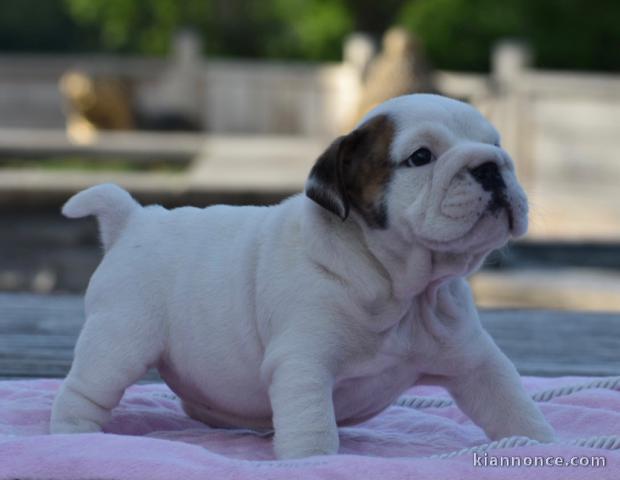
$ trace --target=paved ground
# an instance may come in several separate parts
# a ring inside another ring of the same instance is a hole
[[[620,313],[612,314],[531,310],[482,310],[481,315],[483,323],[498,344],[515,363],[520,372],[525,375],[559,376],[564,375],[620,375]],[[74,295],[47,296],[27,294],[12,294],[0,293],[0,378],[63,377],[71,364],[73,346],[83,321],[82,297]],[[152,380],[159,378],[153,371],[145,379]]]

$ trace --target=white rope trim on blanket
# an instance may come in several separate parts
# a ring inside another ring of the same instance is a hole
[[[394,405],[416,409],[435,408],[439,408],[451,406],[455,403],[451,398],[433,397],[411,396],[402,396],[395,401]]]
[[[620,449],[620,435],[609,435],[607,436],[597,436],[550,443],[543,443],[526,437],[520,436],[507,437],[502,439],[488,443],[445,453],[432,455],[426,458],[446,459],[469,454],[480,453],[496,449],[502,449],[526,446],[543,445],[553,445],[572,446],[610,450],[615,450]]]
[[[494,449],[511,448],[516,447],[537,445],[541,443],[535,440],[521,436],[514,436],[512,437],[508,437],[488,443],[465,448],[450,452],[439,454],[435,454],[428,457],[429,458],[433,458],[446,459],[464,455],[476,452],[479,453]]]
[[[546,390],[532,395],[532,398],[536,401],[546,402],[555,397],[569,395],[576,392],[588,389],[601,389],[620,390],[620,376],[612,377],[598,379],[588,383],[568,386],[558,387],[554,389]]]
[[[541,391],[533,394],[532,399],[539,402],[546,402],[554,398],[589,389],[601,389],[620,390],[620,376],[597,379],[587,383],[563,386]],[[473,453],[485,452],[489,450],[510,448],[526,446],[543,445],[543,443],[523,436],[512,436],[488,443],[440,454],[435,454],[428,457],[434,459],[446,459]],[[555,445],[575,446],[599,449],[614,450],[620,449],[620,435],[609,435],[576,439],[551,443]],[[436,408],[441,408],[454,405],[454,401],[450,398],[440,397],[402,396],[393,405],[415,409]]]
[[[532,394],[532,399],[541,402],[545,402],[557,397],[569,395],[581,391],[589,389],[601,389],[620,390],[620,376],[597,379],[588,383],[573,385],[562,386]],[[433,408],[440,408],[452,406],[454,402],[452,399],[444,397],[427,397],[406,395],[399,398],[394,402],[394,405],[404,407],[416,409]]]

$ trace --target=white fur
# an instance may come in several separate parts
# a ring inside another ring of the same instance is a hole
[[[300,194],[272,207],[216,206],[204,209],[186,207],[168,211],[160,206],[139,207],[126,193],[114,186],[97,186],[73,197],[62,210],[70,217],[94,214],[99,217],[106,254],[90,282],[85,300],[87,320],[76,347],[74,363],[54,403],[51,424],[54,433],[99,431],[127,388],[150,367],[157,367],[165,381],[183,400],[187,413],[212,425],[275,428],[275,452],[280,459],[338,452],[338,424],[352,424],[378,414],[415,382],[438,383],[448,388],[461,408],[493,439],[520,434],[543,441],[552,439],[554,433],[522,388],[517,372],[482,328],[464,275],[475,270],[489,250],[526,231],[527,204],[507,154],[497,146],[497,132],[472,108],[459,102],[431,95],[411,95],[388,101],[369,115],[387,114],[397,127],[390,151],[395,163],[423,144],[433,149],[438,159],[426,167],[397,169],[387,194],[389,227],[382,230],[368,227],[354,210],[345,222]],[[489,195],[466,175],[466,170],[492,158],[500,164],[516,219],[513,231],[508,230],[505,212],[490,216],[483,207]]]
[[[96,215],[99,220],[100,233],[103,245],[106,251],[111,247],[123,230],[132,212],[139,208],[139,204],[124,190],[114,184],[102,184],[78,193],[74,196],[63,206],[62,213],[69,218],[78,218],[90,215]]]

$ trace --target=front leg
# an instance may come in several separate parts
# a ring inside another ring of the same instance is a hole
[[[311,359],[287,359],[275,368],[272,375],[269,390],[273,414],[273,423],[275,431],[274,448],[277,458],[282,459],[299,458],[317,455],[335,454],[338,450],[339,441],[332,397],[333,380],[330,374]]]
[[[469,371],[461,373],[449,379],[446,386],[460,408],[493,440],[511,436],[525,436],[543,442],[548,442],[554,440],[554,431],[523,387],[518,373],[512,363],[499,349],[487,333],[483,331],[480,348],[484,351],[481,362]]]

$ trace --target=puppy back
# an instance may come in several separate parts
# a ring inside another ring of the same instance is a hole
[[[62,214],[69,218],[79,218],[91,215],[95,215],[98,221],[101,239],[105,251],[109,250],[124,229],[130,216],[140,206],[127,191],[114,184],[101,184],[82,191],[70,198],[62,208]]]

